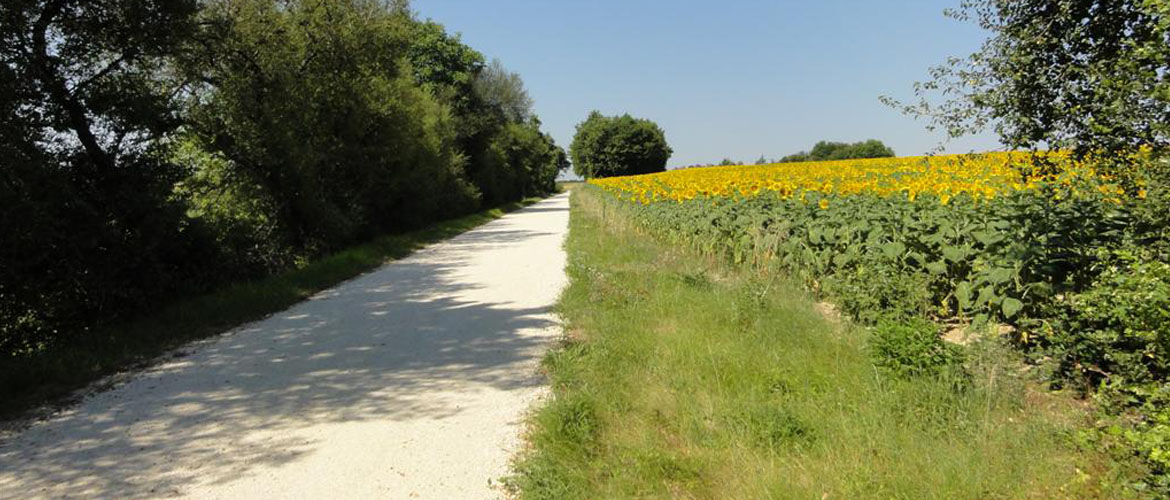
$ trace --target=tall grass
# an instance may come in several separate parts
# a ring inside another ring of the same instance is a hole
[[[1102,498],[1118,494],[1108,461],[1073,445],[1072,434],[1088,417],[1072,399],[1033,389],[1022,377],[1009,351],[991,343],[969,348],[964,375],[901,376],[875,367],[867,348],[867,330],[825,318],[799,286],[777,276],[755,274],[658,243],[594,200],[586,189],[574,193],[568,249],[570,284],[560,301],[560,311],[567,323],[567,339],[545,362],[555,396],[531,417],[530,450],[518,462],[510,483],[522,499],[656,498]]]

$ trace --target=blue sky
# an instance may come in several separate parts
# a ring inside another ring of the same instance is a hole
[[[444,24],[450,32],[461,33],[464,41],[522,76],[541,120],[560,145],[568,147],[576,125],[594,108],[608,114],[628,113],[660,123],[674,151],[669,166],[716,162],[727,156],[748,163],[762,155],[777,157],[808,148],[818,139],[853,141],[875,138],[883,140],[900,155],[923,154],[940,143],[941,135],[925,131],[923,124],[879,103],[879,95],[912,98],[912,83],[927,78],[927,69],[953,55],[964,56],[976,50],[986,35],[979,28],[944,17],[942,11],[959,0],[730,0],[701,2],[686,0],[413,0],[418,15]],[[990,134],[952,142],[947,150],[954,153],[1002,148]]]

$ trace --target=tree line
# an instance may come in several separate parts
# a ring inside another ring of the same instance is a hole
[[[852,143],[829,141],[818,141],[809,152],[803,151],[783,157],[775,162],[781,163],[818,161],[826,161],[875,158],[894,157],[896,153],[881,141],[874,139]]]
[[[896,153],[881,141],[874,139],[852,143],[829,141],[818,141],[810,151],[803,151],[785,156],[779,159],[770,159],[762,155],[754,161],[754,165],[762,165],[780,163],[807,162],[894,157]],[[747,163],[724,157],[720,162],[716,163],[690,165],[682,168],[689,168],[719,166],[730,166],[747,165]]]
[[[469,46],[434,22],[417,18],[406,1],[348,0],[98,0],[9,0],[0,5],[0,283],[0,356],[34,352],[177,298],[205,291],[228,282],[262,277],[383,233],[405,230],[493,205],[551,192],[558,172],[568,167],[567,154],[543,131],[519,76]]]

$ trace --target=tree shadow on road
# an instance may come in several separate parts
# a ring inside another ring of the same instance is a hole
[[[483,300],[486,292],[458,275],[475,253],[487,248],[502,249],[527,239],[549,235],[500,226],[459,236],[445,244],[442,252],[423,252],[325,292],[280,314],[187,349],[191,352],[156,366],[116,389],[98,394],[81,404],[0,444],[0,497],[19,492],[26,496],[73,496],[115,498],[155,497],[176,494],[196,484],[221,484],[248,476],[257,467],[283,465],[314,452],[314,440],[284,432],[317,423],[451,418],[462,410],[457,401],[427,396],[470,384],[490,390],[515,390],[540,384],[532,364],[547,343],[555,322],[547,306],[531,305],[511,300]]]

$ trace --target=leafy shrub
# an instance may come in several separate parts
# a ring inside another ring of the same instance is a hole
[[[301,256],[288,237],[278,218],[276,202],[258,183],[248,181],[238,170],[236,164],[199,146],[193,137],[185,137],[174,144],[170,153],[172,161],[184,168],[190,174],[175,186],[175,198],[186,204],[188,216],[205,224],[213,234],[218,247],[223,249],[223,265],[235,275],[244,278],[256,277],[267,273],[290,268]]]
[[[1081,430],[1077,435],[1080,445],[1108,452],[1122,460],[1140,459],[1147,471],[1146,477],[1131,484],[1136,490],[1154,492],[1156,498],[1170,498],[1170,383],[1140,385],[1106,382],[1096,398],[1102,411],[1101,417],[1094,428]]]
[[[594,110],[586,120],[578,125],[570,150],[573,167],[578,175],[588,178],[643,174],[664,171],[668,160],[672,153],[661,128],[652,121],[634,118],[628,114],[609,118]]]
[[[920,318],[915,318],[903,321],[882,320],[872,331],[868,344],[874,364],[902,376],[936,375],[953,373],[961,367],[963,356],[961,348],[943,341],[937,326],[931,322]]]
[[[1046,312],[1049,322],[1041,333],[1047,351],[1058,358],[1066,377],[1085,381],[1086,385],[1095,385],[1107,377],[1123,379],[1127,384],[1145,384],[1165,380],[1170,376],[1170,263],[1150,259],[1141,253],[1130,250],[1119,250],[1111,254],[1104,270],[1089,289],[1063,298]]]
[[[0,357],[30,353],[83,338],[95,324],[127,317],[176,296],[203,290],[224,277],[219,248],[215,247],[205,225],[185,218],[182,205],[169,200],[169,186],[157,177],[166,166],[141,157],[109,176],[110,186],[102,190],[66,170],[49,169],[42,165],[8,165],[0,169],[0,268]]]
[[[485,198],[492,205],[553,191],[556,174],[565,167],[565,155],[528,112],[520,78],[496,64],[486,69],[481,56],[433,23],[416,21],[405,2],[179,2],[17,2],[0,14],[0,116],[0,336],[0,359],[16,356],[55,356],[54,347],[85,349],[80,339],[110,323],[142,315],[167,302],[234,281],[250,280],[383,233],[410,229],[475,210]]]
[[[1170,397],[1164,397],[1161,405],[1147,408],[1143,421],[1132,428],[1123,432],[1126,440],[1146,462],[1152,469],[1153,486],[1165,492],[1170,492],[1170,404]],[[1170,394],[1170,386],[1164,386],[1162,392]]]
[[[826,279],[825,292],[833,297],[840,310],[863,324],[875,324],[883,319],[902,320],[926,316],[929,312],[930,298],[928,287],[929,277],[921,273],[898,272],[887,266],[860,266],[853,270],[835,274]]]
[[[94,323],[123,317],[177,295],[201,289],[221,276],[216,250],[202,225],[184,217],[184,207],[170,198],[171,187],[182,173],[159,157],[157,142],[146,138],[165,137],[175,129],[176,100],[163,61],[181,47],[193,28],[197,2],[177,1],[160,3],[108,2],[77,4],[65,2],[5,2],[0,20],[0,116],[0,235],[0,365],[13,353],[23,354],[85,336]],[[115,61],[99,66],[94,61]]]

